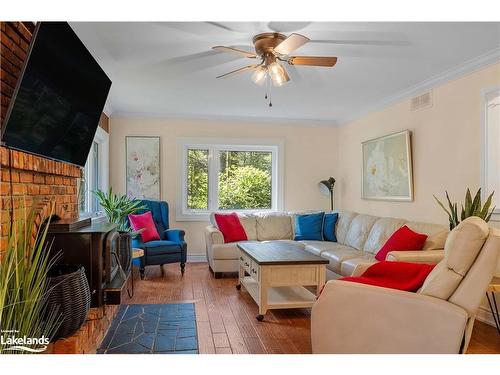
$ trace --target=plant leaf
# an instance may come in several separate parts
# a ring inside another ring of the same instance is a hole
[[[467,217],[471,216],[472,202],[471,193],[469,188],[467,188],[465,199],[465,210],[463,219],[465,219]]]
[[[488,197],[481,211],[480,216],[483,219],[487,217],[489,209],[491,205],[493,196],[494,194],[494,190]]]
[[[487,222],[489,222],[490,219],[495,210],[496,206],[495,205],[489,214],[484,220]]]
[[[447,214],[449,217],[451,221],[451,214],[450,212],[438,198],[434,195],[433,196],[436,201],[443,209]]]
[[[479,213],[480,208],[481,204],[481,188],[479,188],[475,196],[471,207],[471,211],[469,216],[477,216]]]

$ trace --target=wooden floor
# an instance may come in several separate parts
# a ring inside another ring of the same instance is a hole
[[[310,309],[273,310],[268,312],[263,322],[259,322],[254,318],[257,314],[257,306],[247,292],[235,290],[236,278],[215,279],[210,272],[206,263],[188,263],[186,267],[185,276],[181,277],[179,264],[166,265],[162,276],[159,266],[146,267],[146,280],[140,280],[136,268],[134,273],[135,291],[133,298],[125,302],[141,304],[187,301],[195,302],[200,353],[240,354],[283,353],[290,354],[311,353],[310,326]],[[477,321],[468,353],[500,353],[500,336],[493,327]]]

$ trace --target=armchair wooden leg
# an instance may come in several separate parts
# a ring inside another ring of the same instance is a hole
[[[145,280],[144,279],[145,268],[143,267],[142,267],[139,269],[140,275],[141,280]]]
[[[181,274],[184,275],[185,269],[185,263],[181,263],[180,265],[181,269]]]

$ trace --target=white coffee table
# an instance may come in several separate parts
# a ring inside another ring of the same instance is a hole
[[[268,309],[310,308],[314,303],[325,282],[326,265],[328,260],[307,252],[298,245],[291,243],[268,242],[270,243],[249,243],[237,244],[240,251],[239,281],[236,288],[240,290],[242,285],[260,307],[256,319],[262,321]],[[312,293],[306,286],[312,286],[316,288],[316,294]]]

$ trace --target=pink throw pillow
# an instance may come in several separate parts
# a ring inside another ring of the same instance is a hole
[[[136,231],[143,229],[144,230],[140,233],[142,240],[144,243],[155,240],[160,240],[160,237],[157,231],[157,229],[154,223],[151,212],[147,211],[146,213],[134,215],[135,214],[129,214],[128,217],[132,228]]]

